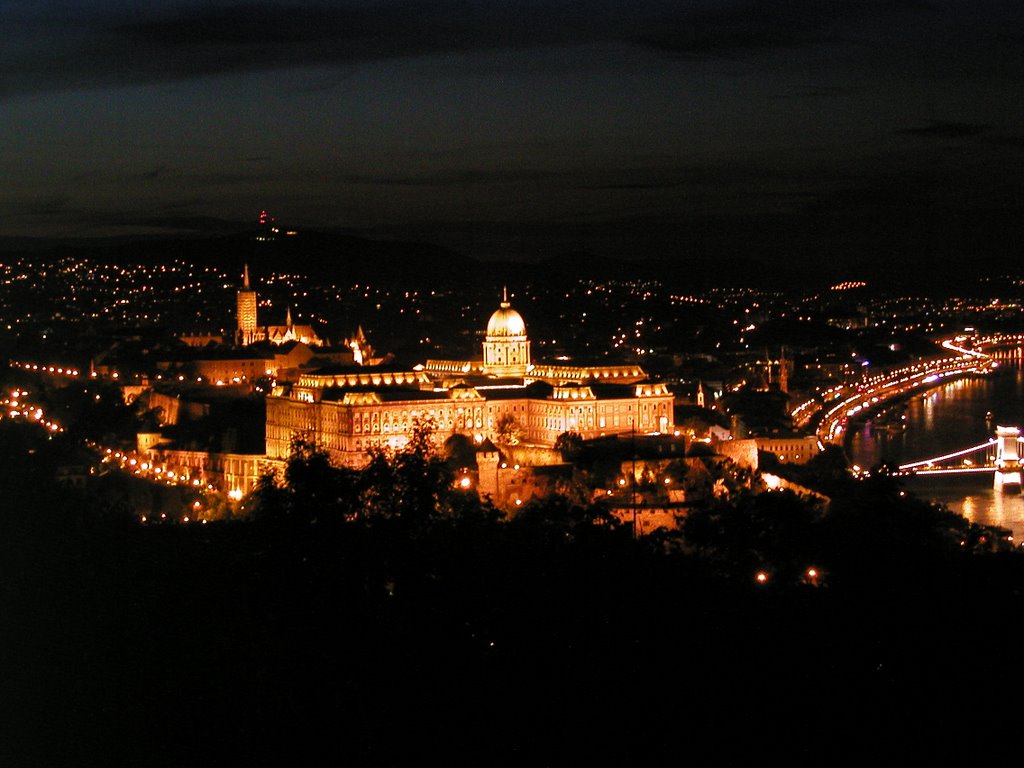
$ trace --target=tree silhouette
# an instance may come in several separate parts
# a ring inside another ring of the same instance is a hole
[[[568,462],[578,460],[581,456],[583,449],[584,442],[580,433],[573,431],[568,431],[562,433],[557,436],[554,446],[555,449],[561,452],[563,459]]]
[[[514,415],[506,413],[499,416],[496,425],[496,441],[501,444],[506,445],[518,445],[522,438],[523,431],[521,426]]]
[[[809,565],[821,561],[822,553],[817,529],[824,515],[823,507],[817,502],[788,491],[751,494],[720,500],[690,512],[683,523],[685,541],[692,551],[717,566],[725,573],[744,579],[759,570],[767,570],[784,576],[791,581],[798,580]]]

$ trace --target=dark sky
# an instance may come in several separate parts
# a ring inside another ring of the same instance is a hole
[[[351,0],[293,3],[0,0],[4,23],[0,55],[0,235],[81,236],[186,231],[253,221],[262,207],[294,226],[336,226],[447,243],[479,256],[533,256],[574,248],[642,256],[741,251],[797,254],[880,248],[917,257],[937,247],[1017,248],[1014,234],[1024,212],[1024,2],[981,0],[845,2],[841,0],[623,2]]]

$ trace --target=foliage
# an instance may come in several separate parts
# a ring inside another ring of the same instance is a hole
[[[679,418],[675,419],[675,428],[684,434],[697,435],[706,435],[713,426],[728,428],[729,424],[728,418],[722,413],[705,408],[698,408],[694,406],[683,406]]]
[[[666,471],[676,485],[686,491],[686,499],[691,502],[706,503],[718,496],[729,498],[748,492],[752,488],[753,474],[750,470],[722,457],[706,456],[673,461],[668,467]]]
[[[589,504],[594,488],[597,487],[590,473],[577,467],[573,467],[571,477],[560,479],[555,483],[555,494],[565,498],[573,504],[582,505]]]
[[[968,554],[1010,549],[1006,531],[975,525],[942,507],[904,494],[896,479],[879,470],[866,480],[856,481],[837,469],[836,454],[825,454],[804,470],[809,476],[837,474],[833,482],[844,491],[829,504],[788,491],[758,491],[750,471],[720,457],[677,459],[666,465],[665,475],[686,492],[687,513],[680,530],[663,534],[656,544],[660,551],[682,553],[719,575],[744,581],[760,569],[772,574],[773,583],[797,584],[806,581],[806,569],[813,566],[829,573],[829,584],[884,583],[896,574],[912,580],[941,563],[958,561]],[[401,451],[373,450],[363,470],[332,467],[326,452],[307,441],[296,440],[283,476],[264,475],[247,504],[254,517],[323,525],[371,535],[380,547],[381,568],[390,573],[406,572],[413,545],[451,554],[451,548],[482,535],[493,545],[504,533],[525,545],[561,548],[586,541],[588,547],[614,546],[606,537],[623,528],[607,510],[591,501],[592,475],[581,469],[559,482],[550,495],[533,499],[502,527],[500,514],[473,491],[459,488],[451,464],[434,448],[432,424],[416,423],[413,439]]]
[[[916,578],[924,562],[939,562],[961,557],[964,553],[1011,549],[1007,531],[998,527],[978,525],[938,504],[904,493],[896,478],[876,469],[869,478],[852,483],[846,492],[832,500],[824,534],[832,551],[836,554],[837,566],[851,572],[873,572],[885,578],[901,574],[911,574]]]
[[[561,433],[557,437],[554,446],[555,449],[561,452],[564,461],[571,462],[579,459],[582,453],[584,442],[581,434],[573,431],[569,431]]]
[[[674,459],[665,467],[664,474],[673,481],[671,482],[678,486],[684,484],[692,474],[692,470],[684,459]]]
[[[889,583],[900,579],[915,583],[936,568],[944,568],[970,554],[1012,550],[1009,531],[995,527],[977,525],[939,505],[904,493],[894,477],[877,471],[864,481],[849,481],[841,495],[826,503],[785,490],[765,492],[734,490],[710,503],[691,508],[682,526],[682,548],[698,556],[720,572],[743,579],[762,569],[791,584],[802,580],[808,566],[826,570],[836,582]]]
[[[687,450],[687,456],[692,457],[709,457],[714,455],[714,451],[708,444],[701,442],[692,442]]]
[[[163,407],[158,406],[147,409],[138,398],[133,405],[133,409],[138,419],[138,431],[143,432],[156,432],[163,425],[165,416]]]
[[[444,443],[443,454],[450,468],[456,470],[467,468],[477,469],[476,456],[476,447],[472,439],[466,435],[458,433],[450,436]]]
[[[457,488],[453,468],[435,449],[433,444],[434,426],[427,421],[416,421],[411,439],[405,447],[396,451],[383,448],[371,449],[367,465],[359,470],[333,466],[326,451],[302,437],[293,440],[283,479],[271,472],[262,476],[251,495],[250,503],[254,516],[273,519],[286,519],[311,524],[322,522],[333,524],[354,523],[385,527],[417,536],[435,523],[446,521],[477,521],[497,518],[492,506],[481,503],[474,492]]]
[[[505,445],[517,445],[521,440],[524,433],[522,427],[514,415],[506,413],[500,416],[496,423],[496,439],[498,443]]]
[[[92,381],[64,386],[49,385],[41,381],[31,387],[32,399],[42,404],[49,416],[63,425],[69,434],[77,439],[87,439],[106,444],[112,444],[129,441],[134,442],[136,433],[141,430],[146,412],[141,403],[125,404],[119,385],[110,382]]]
[[[588,503],[576,503],[566,495],[552,494],[547,496],[531,499],[512,519],[509,524],[516,531],[525,532],[541,541],[563,545],[582,538],[589,539],[600,536],[602,530],[606,532],[617,531],[623,528],[619,520],[613,516],[600,504]]]
[[[276,471],[271,470],[261,474],[257,481],[256,486],[250,494],[248,507],[251,515],[254,519],[276,519],[286,516],[290,499],[290,493],[285,487]]]
[[[810,564],[821,561],[821,549],[816,536],[817,527],[823,517],[822,506],[786,490],[768,493],[748,493],[726,500],[719,500],[690,512],[684,521],[683,532],[686,544],[697,554],[725,572],[744,578],[759,570],[766,569],[783,572],[790,579],[796,578]]]
[[[315,524],[321,521],[338,522],[351,517],[356,509],[355,474],[352,470],[333,466],[326,451],[304,437],[296,436],[291,442],[291,451],[282,478],[274,471],[262,474],[244,505],[254,519],[287,520],[298,523]]]
[[[849,471],[849,464],[845,453],[841,447],[834,445],[827,445],[824,451],[820,452],[805,464],[797,464],[780,462],[774,453],[758,451],[759,466],[762,471],[770,472],[829,496],[839,496],[851,490],[855,482]]]

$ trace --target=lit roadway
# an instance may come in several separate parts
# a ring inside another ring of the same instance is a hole
[[[194,476],[194,470],[170,466],[165,462],[154,461],[131,451],[125,451],[115,448],[105,447],[91,441],[85,441],[86,446],[99,454],[101,463],[151,482],[171,486],[190,488],[201,496],[215,491],[214,485],[206,482],[199,476]],[[42,406],[28,401],[30,391],[18,388],[0,398],[0,420],[6,419],[33,422],[52,433],[64,433],[64,427],[47,417]],[[197,500],[191,504],[191,518],[205,524],[207,520],[203,516],[205,509],[203,503]],[[241,491],[232,491],[228,495],[232,501],[238,501],[242,496]],[[61,375],[78,376],[79,372],[70,368],[65,371],[59,371]],[[186,523],[191,520],[187,511],[179,520]],[[147,522],[146,516],[142,516],[141,522]],[[166,512],[159,516],[166,519]]]
[[[148,380],[148,375],[143,373],[127,373],[123,375],[115,371],[103,376],[95,371],[89,372],[82,372],[70,365],[66,366],[11,360],[9,366],[58,378],[62,377],[75,378],[107,379],[117,382],[122,382],[129,379],[140,380],[144,383]],[[196,384],[206,383],[211,386],[223,387],[238,384],[247,383],[248,378],[244,376],[237,376],[227,380],[220,379],[212,380],[200,376],[195,379]],[[183,382],[187,379],[183,374],[171,375],[166,380],[170,382]],[[164,381],[163,374],[157,373],[154,378],[158,381]]]
[[[800,405],[792,414],[797,424],[808,424],[815,414],[822,413],[816,433],[822,443],[841,444],[845,435],[848,421],[869,410],[884,407],[887,401],[903,397],[912,392],[934,386],[947,379],[972,373],[988,373],[998,365],[988,354],[961,346],[966,337],[956,337],[943,340],[939,343],[949,354],[924,360],[866,378],[857,384],[838,386],[822,394],[824,404],[814,400]]]

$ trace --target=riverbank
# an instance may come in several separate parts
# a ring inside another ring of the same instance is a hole
[[[1003,364],[990,376],[971,376],[946,382],[906,401],[906,428],[897,432],[873,431],[863,424],[851,431],[843,447],[851,463],[870,468],[883,462],[899,465],[947,454],[981,443],[992,437],[996,425],[1024,426],[1024,371],[1019,364]],[[1010,489],[995,491],[991,475],[933,475],[908,477],[901,481],[907,492],[941,504],[975,522],[1009,528],[1017,541],[1024,541],[1024,496]]]
[[[841,446],[848,455],[851,442],[858,429],[862,428],[874,419],[883,415],[884,413],[900,406],[905,406],[917,398],[925,398],[936,389],[958,380],[987,377],[992,374],[969,371],[959,375],[946,377],[936,381],[929,388],[918,388],[884,399],[879,399],[877,411],[873,408],[868,411],[863,410],[856,415],[850,418],[844,431]],[[905,422],[901,430],[905,429]]]

